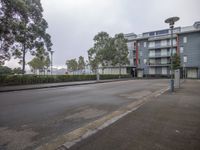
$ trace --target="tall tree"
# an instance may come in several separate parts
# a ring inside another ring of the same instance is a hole
[[[119,67],[119,73],[121,77],[121,69],[122,65],[126,65],[129,64],[128,53],[127,41],[124,37],[123,33],[119,33],[121,34],[116,34],[114,38],[115,55],[115,56],[113,60],[113,65],[118,65]]]
[[[78,69],[81,70],[85,68],[85,64],[84,57],[82,56],[80,56],[78,60]]]
[[[93,71],[98,68],[99,65],[103,66],[101,67],[107,66],[111,66],[109,65],[115,66],[119,66],[119,71],[121,76],[121,69],[122,65],[126,65],[129,64],[128,55],[128,48],[126,42],[127,42],[122,33],[118,34],[116,34],[114,38],[110,37],[106,32],[99,32],[94,38],[94,47],[88,50],[88,57],[90,65]]]
[[[96,71],[98,67],[98,61],[95,56],[96,53],[95,52],[94,48],[90,48],[88,51],[88,56],[89,64],[91,68],[92,71],[95,72],[96,72]]]
[[[39,73],[44,72],[45,75],[45,70],[49,68],[50,64],[49,53],[45,51],[46,50],[42,47],[38,49],[37,50],[35,56],[28,64],[30,66],[34,73],[36,73],[37,70],[39,70]]]
[[[48,24],[47,23],[43,18],[42,11],[43,13],[43,8],[42,8],[40,0],[0,0],[0,5],[1,9],[0,14],[0,38],[2,42],[1,45],[1,56],[2,60],[0,63],[2,63],[6,60],[10,59],[11,53],[16,58],[20,58],[20,63],[22,63],[22,68],[23,74],[25,71],[26,57],[26,53],[29,51],[32,55],[34,52],[41,44],[46,50],[50,51],[52,44],[50,39],[50,35],[46,33],[46,29],[48,28]]]
[[[78,70],[78,61],[77,63],[76,59],[70,59],[72,60],[67,60],[66,63],[67,67],[69,71],[73,71],[73,72],[77,70]]]
[[[95,55],[94,53],[96,61],[100,64],[99,65],[103,66],[107,65],[107,64],[109,60],[107,60],[107,55],[108,57],[107,53],[109,50],[109,43],[111,38],[110,37],[108,33],[104,32],[101,32],[97,34],[94,38],[94,45]]]
[[[89,62],[93,71],[98,68],[99,65],[103,67],[106,66],[108,66],[112,64],[112,60],[114,56],[113,50],[114,50],[113,44],[113,40],[109,35],[109,34],[105,32],[101,32],[96,35],[95,34],[94,41],[94,46],[90,49],[88,51],[88,56]]]

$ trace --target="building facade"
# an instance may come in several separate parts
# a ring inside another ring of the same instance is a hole
[[[140,77],[145,76],[170,76],[170,70],[171,40],[170,29],[165,29],[163,30],[159,30],[155,31],[147,32],[137,35],[133,33],[125,34],[126,39],[128,40],[127,44],[129,51],[129,56],[130,64],[132,68],[134,74]],[[200,78],[200,22],[196,22],[191,26],[174,28],[173,33],[173,47],[172,52],[173,54],[177,53],[180,58],[181,62],[181,70],[182,74],[188,78]]]

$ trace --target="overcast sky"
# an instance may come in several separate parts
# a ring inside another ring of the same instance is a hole
[[[147,31],[151,31],[161,29],[168,28],[168,25],[164,23],[165,19],[172,16],[180,16],[180,21],[176,23],[176,26],[187,26],[191,25],[196,21],[200,21],[200,0],[41,0],[44,10],[44,17],[47,21],[49,25],[48,33],[52,36],[53,48],[51,48],[55,51],[54,58],[54,66],[64,66],[67,59],[77,58],[81,55],[87,58],[87,51],[93,44],[93,39],[94,35],[101,31],[105,31],[112,36],[117,33],[128,33],[133,32],[139,34]]]

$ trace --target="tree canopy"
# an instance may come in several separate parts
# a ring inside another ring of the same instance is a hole
[[[0,64],[0,75],[7,75],[18,74],[22,74],[21,68],[16,68],[12,69],[6,66],[1,66]]]
[[[40,74],[40,72],[44,72],[44,74],[46,69],[47,71],[50,65],[50,62],[49,53],[45,51],[45,49],[41,47],[42,48],[37,49],[36,52],[35,57],[29,62],[28,63],[28,64],[31,68],[34,73],[36,74],[36,72],[38,69]]]
[[[82,56],[80,56],[78,60],[78,70],[80,70],[84,69],[86,64],[85,63],[84,57]]]
[[[94,46],[88,50],[88,57],[90,65],[93,71],[94,71],[100,66],[104,67],[105,66],[118,66],[121,68],[122,65],[126,65],[129,64],[128,55],[128,50],[126,42],[127,42],[122,33],[118,34],[116,34],[114,38],[110,37],[108,33],[104,32],[101,32],[94,36]]]
[[[67,64],[68,71],[73,72],[74,71],[86,69],[85,68],[86,63],[83,56],[81,56],[78,58],[78,62],[76,59],[71,59],[66,61],[66,66]]]
[[[67,67],[69,71],[74,71],[78,70],[78,63],[76,59],[69,59],[71,60],[67,60],[66,63]]]
[[[35,54],[35,50],[39,47],[44,47],[46,51],[50,51],[52,46],[50,34],[46,33],[46,29],[48,28],[48,25],[44,18],[42,14],[43,10],[40,0],[0,0],[0,42],[1,40],[0,47],[0,64],[4,64],[5,61],[10,59],[13,55],[15,57],[13,58],[18,58],[22,64],[22,69],[24,74],[25,70],[25,65],[26,63],[25,58],[26,54],[28,51],[33,55]]]

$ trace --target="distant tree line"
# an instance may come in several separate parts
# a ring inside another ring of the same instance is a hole
[[[6,66],[0,66],[0,75],[7,75],[20,74],[22,73],[22,71],[20,67],[12,69]]]
[[[25,72],[26,59],[26,55],[28,52],[35,57],[32,61],[36,61],[37,59],[43,63],[43,58],[40,57],[45,57],[45,59],[48,59],[49,51],[51,51],[52,44],[50,35],[46,31],[48,24],[44,18],[42,14],[43,10],[40,0],[0,0],[0,42],[1,40],[0,47],[0,65],[3,65],[5,61],[9,60],[12,58],[18,58],[19,62],[22,66],[22,74],[26,73]],[[40,52],[42,48],[42,53]],[[37,56],[40,54],[42,56]],[[32,63],[30,61],[30,66]]]

